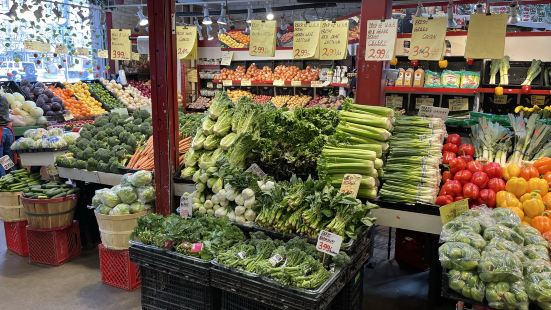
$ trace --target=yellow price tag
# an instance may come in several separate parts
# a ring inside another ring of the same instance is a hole
[[[445,38],[447,26],[447,18],[436,18],[414,17],[413,22],[413,28],[411,40],[411,45],[409,53],[409,59],[424,60],[440,60],[444,50]]]
[[[448,107],[450,112],[467,111],[469,110],[469,103],[468,98],[463,98],[458,97],[454,98],[450,98],[448,101]]]
[[[105,59],[109,57],[108,51],[106,50],[98,50],[97,55],[98,58],[102,58]]]
[[[176,29],[177,51],[177,59],[189,59],[190,55],[194,49],[197,38],[197,28],[194,26],[177,26]]]
[[[276,21],[274,20],[269,21],[259,20],[253,20],[251,26],[251,30],[249,50],[249,55],[254,56],[271,57],[275,57],[276,35]]]
[[[465,58],[482,59],[500,59],[504,57],[505,39],[508,18],[508,14],[493,14],[489,15],[483,14],[472,14],[470,18],[465,50]]]
[[[28,41],[28,40],[23,42],[24,44],[24,49],[27,50],[36,51],[45,53],[50,52],[50,45],[47,43],[36,41]]]
[[[506,104],[507,102],[507,95],[494,95],[494,104]]]
[[[532,95],[531,97],[531,101],[532,105],[544,105],[545,103],[545,96],[541,95]]]
[[[111,29],[111,60],[131,60],[131,44],[129,39],[131,31],[128,29]]]
[[[66,46],[62,44],[57,44],[55,48],[54,52],[58,54],[67,54],[68,50]],[[106,56],[105,58],[107,58]]]
[[[89,50],[86,48],[77,48],[75,52],[75,55],[82,56],[88,56],[89,54]]]
[[[456,201],[452,203],[442,206],[439,208],[441,220],[443,224],[445,224],[452,220],[463,213],[469,210],[468,199],[464,199],[462,200]]]
[[[319,42],[320,36],[321,22],[319,21],[308,22],[304,21],[295,21],[294,24],[293,49],[293,59],[298,59],[319,58]]]
[[[362,178],[362,175],[356,174],[345,174],[343,178],[343,180],[341,184],[340,192],[346,194],[356,197],[358,193],[360,186]]]
[[[252,85],[251,80],[241,80],[240,84],[242,85],[240,86],[250,86]]]
[[[397,35],[398,19],[388,19],[386,20],[368,20],[365,56],[365,60],[370,61],[387,61],[392,59],[394,55],[395,45]]]
[[[422,106],[433,106],[434,104],[434,98],[426,96],[422,96],[417,98],[416,97],[416,102],[415,109],[419,109],[421,105]]]
[[[349,19],[335,22],[329,21],[321,21],[320,38],[320,60],[341,60],[347,58],[348,37]]]
[[[298,87],[302,86],[302,81],[298,81],[295,80],[291,81],[291,86],[300,86]]]
[[[232,80],[223,80],[222,83],[223,86],[232,86],[233,84],[232,85]]]
[[[140,60],[140,54],[138,53],[132,52],[131,56],[131,60],[138,61]]]
[[[274,80],[273,83],[274,86],[283,86],[285,85],[285,81],[281,80]]]

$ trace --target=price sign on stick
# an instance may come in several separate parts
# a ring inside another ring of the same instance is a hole
[[[223,55],[221,59],[220,65],[225,66],[229,66],[231,63],[233,56],[233,51],[227,51],[223,52]]]
[[[320,60],[341,60],[347,57],[349,19],[335,22],[329,21],[321,21],[320,38]]]
[[[14,165],[13,160],[12,162],[11,158],[7,155],[4,156],[0,158],[0,163],[4,169],[4,170],[8,170],[12,168]]]
[[[413,20],[413,28],[411,40],[411,46],[409,52],[409,59],[424,60],[440,60],[444,51],[446,30],[447,28],[447,18],[435,18],[415,17]]]
[[[107,50],[98,50],[97,55],[98,58],[100,58],[104,59],[109,58],[109,54]]]
[[[111,60],[131,60],[131,44],[129,39],[130,33],[131,33],[129,29],[111,29]]]
[[[465,50],[465,58],[482,59],[500,59],[504,57],[505,39],[508,16],[508,14],[494,14],[490,15],[480,14],[473,14],[470,18]]]
[[[197,41],[197,28],[194,26],[177,26],[176,29],[177,51],[177,59],[189,59],[193,55],[192,51],[194,50],[196,39]]]
[[[340,252],[340,248],[343,240],[343,237],[327,231],[323,230],[319,233],[317,241],[316,249],[321,252],[328,254],[332,256],[336,256]]]
[[[343,180],[341,184],[340,192],[356,197],[358,193],[359,190],[362,177],[360,174],[345,174],[343,178]]]
[[[434,118],[440,118],[444,120],[447,120],[449,109],[445,108],[436,107],[432,106],[427,106],[423,105],[419,107],[419,109],[418,116]]]
[[[294,24],[293,49],[293,59],[300,59],[319,58],[319,50],[320,32],[321,22],[319,21],[308,22],[304,21],[295,21]]]
[[[192,210],[193,204],[192,197],[190,194],[186,195],[181,196],[179,209],[179,213],[181,217],[187,218],[191,218],[192,216]]]
[[[253,56],[270,57],[275,57],[276,37],[276,21],[253,20],[251,26],[251,31],[249,49],[249,55]]]
[[[439,208],[441,219],[443,224],[445,224],[452,220],[463,213],[469,210],[468,199],[463,199],[443,206]]]
[[[365,56],[365,61],[387,61],[392,59],[394,55],[395,45],[397,34],[397,19],[388,19],[386,20],[368,20],[366,45]]]
[[[469,109],[469,103],[468,98],[454,97],[456,98],[451,98],[448,100],[449,110],[450,111],[454,112],[461,111],[468,111]]]

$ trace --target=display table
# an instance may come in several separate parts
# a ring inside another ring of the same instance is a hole
[[[55,164],[55,160],[57,156],[65,154],[68,151],[64,150],[56,150],[58,151],[40,152],[24,152],[18,153],[22,166],[50,166]]]
[[[101,184],[114,186],[120,184],[123,174],[117,174],[109,173],[94,171],[89,171],[80,169],[70,168],[58,167],[58,172],[60,177],[77,181],[84,181],[84,182]]]

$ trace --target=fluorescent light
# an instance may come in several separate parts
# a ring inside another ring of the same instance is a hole
[[[226,8],[224,4],[222,4],[221,7],[221,12],[220,16],[217,21],[218,24],[225,25],[229,22],[227,22],[226,13]]]
[[[204,5],[203,15],[203,19],[202,24],[205,25],[211,25],[213,23],[209,15],[209,11],[207,5]]]
[[[209,40],[209,41],[214,39],[213,35],[212,34],[212,26],[208,25],[207,26],[207,36],[208,34],[207,40]]]
[[[252,5],[249,4],[249,6],[247,10],[247,17],[246,22],[250,24],[252,22],[252,18],[253,12]]]
[[[269,4],[267,4],[266,11],[266,19],[269,20],[273,20],[275,16],[274,16],[271,5]]]
[[[148,25],[148,20],[146,16],[144,15],[143,11],[143,7],[140,7],[137,13],[138,18],[139,20],[138,25],[139,23],[139,26],[143,27]]]

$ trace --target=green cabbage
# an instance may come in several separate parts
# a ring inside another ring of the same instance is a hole
[[[109,215],[111,210],[112,210],[112,208],[102,205],[97,208],[97,209],[99,213],[105,215]]]
[[[120,200],[116,193],[114,192],[110,189],[100,189],[102,190],[97,190],[95,194],[103,205],[104,205],[111,208],[114,207],[120,203]]]
[[[136,201],[138,197],[138,196],[134,190],[134,188],[130,186],[121,186],[116,192],[117,195],[122,203],[126,204],[130,204]]]
[[[130,214],[130,206],[127,204],[118,204],[110,211],[109,215],[123,215]]]
[[[203,149],[206,136],[202,134],[199,134],[195,136],[192,142],[192,149],[195,150],[199,150]]]
[[[202,128],[205,135],[209,135],[213,134],[213,130],[215,123],[216,122],[209,118],[207,118],[203,121]]]
[[[138,195],[138,201],[145,204],[151,202],[155,200],[155,190],[153,186],[145,186],[147,187],[142,187],[137,189]]]
[[[130,213],[132,214],[141,212],[146,210],[145,205],[139,202],[135,202],[130,205]]]
[[[145,171],[141,170],[133,174],[129,177],[129,179],[131,183],[134,187],[142,187],[144,186],[151,185],[153,177],[151,172],[149,171]]]

